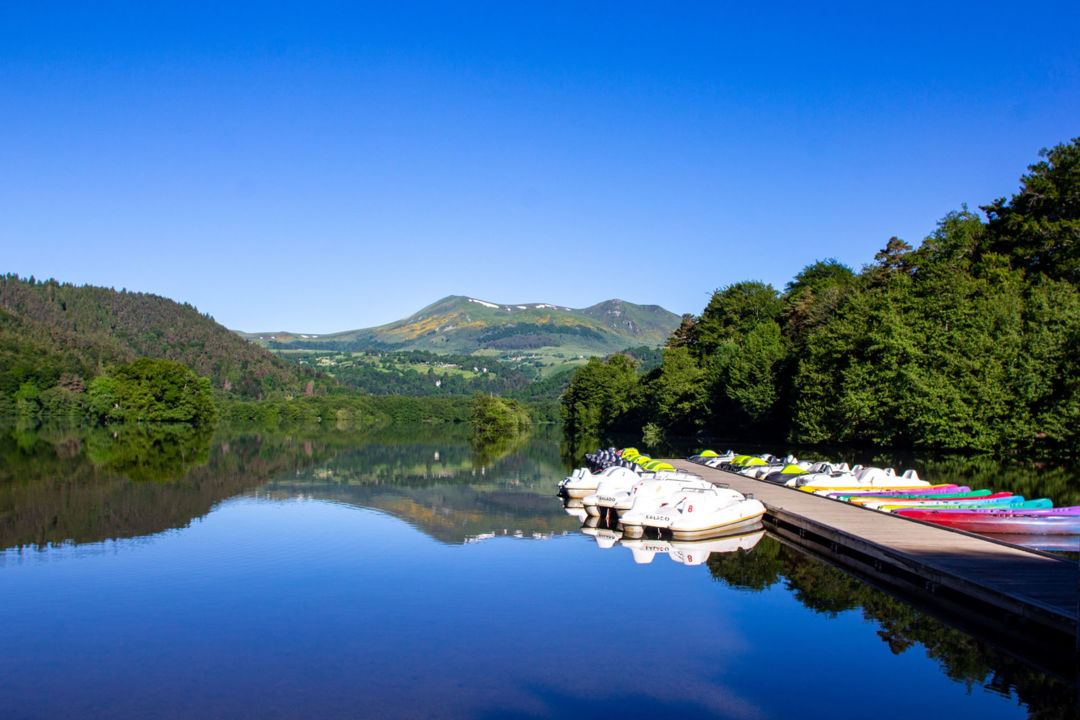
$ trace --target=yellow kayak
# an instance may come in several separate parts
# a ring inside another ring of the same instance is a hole
[[[804,486],[797,489],[814,494],[825,494],[841,492],[870,492],[915,491],[941,487],[948,484],[938,484],[936,485],[898,486],[879,486],[857,485],[853,486],[849,485],[841,486]]]

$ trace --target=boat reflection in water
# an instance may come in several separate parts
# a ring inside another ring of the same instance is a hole
[[[590,517],[581,499],[573,498],[565,498],[563,501],[563,506],[566,513],[571,516],[576,518],[584,524]]]
[[[657,554],[666,554],[675,562],[689,566],[704,565],[713,554],[731,553],[740,550],[747,552],[753,549],[766,533],[760,522],[734,531],[722,532],[710,537],[687,541],[678,541],[652,533],[653,537],[627,537],[617,522],[611,523],[600,517],[585,514],[579,499],[564,499],[563,503],[566,513],[583,518],[582,533],[594,538],[600,548],[609,549],[619,545],[630,550],[636,564],[650,564]]]
[[[735,534],[708,539],[691,541],[681,541],[639,538],[635,539],[623,539],[622,545],[630,549],[636,563],[646,564],[651,562],[656,554],[668,554],[673,561],[689,566],[703,565],[715,553],[730,553],[738,550],[749,551],[753,549],[766,533],[759,523],[758,530],[748,532],[744,529]]]

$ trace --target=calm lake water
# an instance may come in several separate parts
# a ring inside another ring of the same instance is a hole
[[[742,538],[745,549],[702,556],[702,547],[632,547],[588,534],[553,495],[569,466],[559,435],[544,430],[513,446],[473,450],[464,429],[425,426],[366,433],[337,432],[277,434],[220,430],[211,437],[163,429],[110,431],[21,427],[0,428],[0,709],[4,718],[350,718],[357,717],[450,718],[699,717],[744,718],[1078,717],[1075,678],[1047,673],[765,535]],[[1063,503],[1076,479],[1053,468],[937,458],[915,466],[926,476],[992,478],[1055,492]]]

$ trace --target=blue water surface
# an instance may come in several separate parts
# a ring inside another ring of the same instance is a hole
[[[1027,717],[1028,704],[1009,689],[993,688],[994,667],[958,678],[921,643],[895,653],[879,635],[880,624],[859,607],[824,613],[807,607],[789,578],[752,590],[714,575],[710,566],[684,566],[661,554],[639,565],[625,547],[602,548],[576,526],[551,493],[562,469],[517,451],[479,473],[465,466],[442,478],[379,484],[379,508],[347,501],[351,481],[328,491],[320,479],[346,472],[331,453],[305,470],[291,470],[217,504],[186,526],[134,537],[11,547],[0,555],[0,707],[5,718],[501,718],[648,717],[785,718]],[[455,527],[491,527],[455,541],[436,539],[425,523],[445,534]],[[744,556],[782,551],[766,537]],[[458,499],[470,487],[477,493],[474,513]],[[809,558],[800,572],[819,572]],[[427,445],[401,451],[431,454]],[[941,626],[951,645],[957,631]],[[514,497],[528,512],[514,515]],[[542,524],[542,533],[514,523]],[[443,504],[423,502],[442,493]]]

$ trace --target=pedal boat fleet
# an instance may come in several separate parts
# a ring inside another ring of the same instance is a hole
[[[805,462],[792,457],[780,458],[770,455],[746,455],[705,451],[688,459],[709,467],[722,469],[883,512],[989,536],[1009,536],[1012,541],[1023,541],[1023,536],[1064,535],[1080,535],[1080,506],[1057,507],[1047,498],[1027,499],[1020,495],[951,484],[932,484],[920,478],[914,469],[898,474],[891,468],[849,466],[845,463]]]
[[[586,514],[586,524],[595,517],[595,524],[618,529],[622,538],[631,540],[653,535],[678,541],[702,540],[746,530],[758,529],[766,508],[761,502],[729,488],[716,485],[695,474],[679,471],[669,464],[654,460],[631,448],[620,450],[608,449],[586,456],[590,467],[577,469],[560,483],[559,493],[570,501],[579,501]]]

